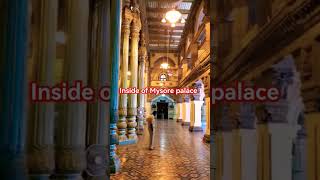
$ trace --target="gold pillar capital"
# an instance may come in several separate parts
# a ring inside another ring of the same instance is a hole
[[[139,39],[139,36],[142,25],[141,22],[139,15],[140,14],[134,13],[132,23],[131,29],[132,35],[131,33],[132,38],[137,39]]]
[[[126,6],[123,11],[123,16],[122,27],[122,31],[123,33],[128,35],[129,37],[130,31],[130,26],[133,19],[133,16],[131,11]]]
[[[147,58],[147,50],[145,46],[140,46],[139,51],[139,62],[144,62],[144,64]]]

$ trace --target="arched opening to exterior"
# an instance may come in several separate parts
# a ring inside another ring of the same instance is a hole
[[[175,117],[175,112],[176,102],[170,96],[166,95],[161,95],[154,97],[151,102],[151,108],[152,112],[155,111],[157,111],[157,118],[160,119],[169,119],[173,120]]]

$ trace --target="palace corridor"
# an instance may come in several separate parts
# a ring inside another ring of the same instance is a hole
[[[140,136],[138,144],[123,146],[119,147],[119,155],[122,167],[121,173],[111,176],[111,180],[156,180],[171,180],[190,179],[209,180],[209,175],[210,171],[209,164],[209,151],[210,153],[209,145],[202,142],[203,133],[199,132],[195,133],[189,132],[188,128],[172,120],[157,120],[157,125],[155,139],[155,149],[151,151],[149,149],[149,136]],[[146,130],[145,134],[149,134]]]
[[[0,0],[0,179],[8,180],[104,180],[110,177],[114,180],[148,179],[161,180],[189,179],[218,180],[320,180],[320,0]],[[278,98],[270,101],[251,98],[234,98],[242,91],[234,92],[234,87],[224,88],[240,82],[258,94],[259,87],[278,89]],[[148,88],[181,90],[186,89],[196,90],[196,93],[141,93]],[[156,114],[155,145],[153,150],[148,150],[149,132],[152,126],[152,114]],[[120,93],[120,89],[140,89],[140,93]],[[221,93],[215,94],[217,89],[228,89],[232,93]]]

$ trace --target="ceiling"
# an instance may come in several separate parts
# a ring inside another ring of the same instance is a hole
[[[156,52],[176,52],[178,49],[184,29],[185,23],[176,23],[176,27],[171,27],[169,23],[162,23],[161,21],[167,11],[174,9],[178,10],[182,15],[182,16],[187,22],[188,15],[190,14],[190,10],[194,0],[147,0],[146,3],[146,10],[149,35],[149,50]],[[170,37],[170,43],[168,42]]]

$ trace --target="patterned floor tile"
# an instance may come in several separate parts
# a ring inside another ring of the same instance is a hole
[[[134,145],[118,146],[118,152],[121,162],[122,167],[119,173],[111,176],[111,180],[135,180],[133,179],[143,180],[209,180],[210,167],[209,166],[210,158],[209,151],[209,145],[202,142],[203,132],[189,132],[188,127],[184,127],[172,120],[157,120],[157,125],[155,139],[155,150],[148,150],[149,135],[146,129],[143,136],[139,136],[139,142]]]

